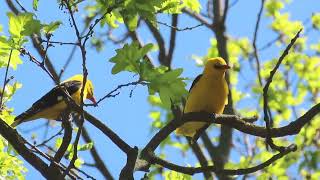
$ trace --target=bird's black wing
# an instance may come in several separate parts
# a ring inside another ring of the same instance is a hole
[[[192,83],[191,87],[190,87],[189,91],[190,93],[192,89],[200,79],[202,76],[202,74],[201,74],[197,76]]]
[[[34,103],[31,108],[30,108],[25,112],[16,117],[15,120],[24,119],[26,119],[41,111],[45,109],[53,106],[63,100],[63,98],[65,95],[65,93],[58,87],[60,86],[56,86],[46,94]],[[71,95],[79,90],[81,87],[82,82],[81,81],[73,80],[74,81],[69,81],[65,82],[60,85],[61,87],[66,89],[70,95]]]

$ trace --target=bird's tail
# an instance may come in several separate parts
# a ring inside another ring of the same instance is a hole
[[[177,128],[175,132],[177,135],[181,135],[189,137],[194,137],[194,136],[198,130],[202,128],[206,123],[202,122],[188,122],[186,123],[178,128]]]
[[[29,115],[28,111],[25,112],[15,117],[14,121],[11,125],[11,127],[15,127],[24,122],[28,121],[28,117]]]
[[[13,128],[17,126],[22,123],[22,119],[15,119],[13,123],[12,122],[11,127],[13,127]]]

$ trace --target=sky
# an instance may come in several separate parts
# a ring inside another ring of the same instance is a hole
[[[87,107],[86,109],[101,120],[131,146],[144,147],[154,134],[150,130],[151,119],[147,116],[153,108],[148,104],[147,99],[148,92],[146,87],[138,86],[121,88],[119,96],[107,99],[100,103],[98,107]],[[14,107],[14,114],[18,115],[53,87],[53,81],[38,67],[29,61],[27,57],[22,57],[23,63],[17,70],[10,69],[9,75],[13,75],[15,80],[23,84],[22,88],[17,91],[12,100],[8,103],[8,107]],[[89,73],[89,78],[95,86],[94,92],[97,100],[119,85],[138,80],[132,73],[123,72],[116,75],[111,75],[112,63],[107,61],[115,55],[115,49],[121,48],[107,41],[103,50],[99,53],[87,46],[87,65]],[[192,79],[187,81],[189,87],[193,78],[203,70],[195,65],[191,55],[205,56],[210,45],[210,39],[215,35],[204,27],[200,27],[189,31],[178,32],[175,51],[173,58],[173,68],[184,68],[183,76]],[[247,37],[252,40],[257,15],[260,5],[260,1],[239,1],[229,11],[226,28],[229,35],[234,38]],[[117,178],[126,161],[126,156],[106,137],[89,123],[86,121],[85,125],[98,150],[108,168],[113,176]],[[49,22],[62,18],[63,24],[54,34],[52,40],[71,42],[76,40],[74,29],[70,27],[68,14],[58,8],[55,0],[47,2],[40,0],[38,9],[35,13],[41,22]],[[303,21],[314,12],[319,12],[320,4],[313,0],[294,1],[283,10],[291,12],[291,19]],[[18,131],[27,139],[31,141],[31,136],[36,135],[38,143],[44,138],[45,128],[37,128],[46,123],[46,120],[38,120],[18,127]],[[59,72],[71,52],[72,46],[64,46],[56,45],[48,50],[48,55]],[[195,158],[190,152],[185,155],[189,158],[182,158],[178,150],[172,147],[167,149],[167,160],[183,165],[193,165],[197,162]],[[269,30],[271,19],[262,18],[258,40],[258,47],[275,38],[276,34]],[[75,74],[82,73],[82,61],[80,52],[78,49],[70,65],[61,79],[65,79]],[[4,34],[8,35],[7,27],[8,21],[6,14],[9,10],[6,4],[3,0],[1,2],[0,23],[4,28]],[[184,15],[180,15],[178,27],[182,28],[194,26],[200,23]],[[154,42],[153,37],[144,26],[138,30],[144,43]],[[262,59],[279,56],[279,48],[275,46],[260,54]],[[41,175],[25,161],[25,166],[30,170],[26,174],[27,179],[38,179]],[[98,179],[102,179],[102,175],[90,167],[82,168]],[[167,26],[158,25],[162,35],[168,39],[170,30]],[[84,15],[82,11],[77,13],[76,20],[81,28]],[[50,127],[47,137],[60,130],[58,123],[55,127]],[[31,43],[27,43],[26,49],[40,59],[38,54],[33,49]],[[26,9],[32,11],[31,1],[21,0]],[[170,23],[170,18],[166,15],[160,15],[159,21]],[[89,163],[93,160],[81,151],[80,156]],[[314,34],[313,39],[308,39],[308,42],[315,42],[320,39],[319,34]],[[156,53],[152,53],[154,64],[158,65]],[[242,80],[252,80],[250,74],[246,74]],[[142,177],[144,173],[138,172],[134,174],[136,178]],[[123,27],[115,31],[118,35],[123,33]],[[232,153],[232,159],[236,159],[237,153]],[[4,76],[4,71],[0,70],[0,78]],[[133,90],[133,96],[129,97],[131,90]],[[205,7],[204,0],[200,3]]]

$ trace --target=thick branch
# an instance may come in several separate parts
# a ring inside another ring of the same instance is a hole
[[[119,178],[119,179],[134,180],[133,174],[134,172],[135,164],[137,160],[138,154],[138,149],[139,148],[135,147],[130,150],[130,151],[127,155],[127,162],[126,164],[121,171]]]
[[[157,164],[169,169],[186,174],[192,175],[194,174],[201,173],[205,171],[209,171],[214,172],[218,174],[229,175],[241,175],[253,173],[262,169],[268,166],[277,160],[288,154],[288,153],[296,151],[297,149],[296,145],[291,145],[284,150],[284,151],[277,154],[272,157],[263,163],[255,166],[254,167],[237,169],[221,169],[215,166],[197,167],[186,167],[180,166],[164,160],[158,157],[157,158],[154,154],[150,154],[149,153],[152,164]]]
[[[226,29],[225,22],[227,15],[227,7],[222,7],[226,5],[226,0],[213,0],[213,13],[214,15],[213,20],[215,24],[215,28],[210,28],[214,31],[217,41],[217,45],[220,58],[221,56],[229,64],[229,57],[227,45]],[[223,169],[225,163],[228,161],[232,144],[232,139],[233,135],[232,128],[229,127],[222,124],[219,139],[219,143],[216,150],[220,153],[218,157],[214,159],[215,163],[219,169]],[[230,81],[230,77],[229,72],[227,72],[225,78],[227,82],[229,87],[228,98],[228,103],[224,110],[223,114],[235,114],[234,112],[232,95]],[[221,176],[218,172],[217,175],[219,179],[230,179],[222,174]]]
[[[65,114],[65,117],[63,117],[63,120],[62,120],[64,128],[64,135],[63,140],[58,150],[53,158],[51,163],[49,167],[50,172],[53,177],[58,178],[54,176],[56,175],[55,174],[59,173],[60,171],[56,163],[59,164],[65,153],[66,152],[69,145],[71,141],[72,137],[72,129],[70,121],[69,123],[69,119],[70,118],[66,117],[70,115]]]
[[[203,167],[204,167],[208,166],[208,162],[205,156],[197,142],[193,142],[190,140],[188,141],[190,146],[191,146],[192,150],[196,156],[199,161],[200,165]],[[204,171],[203,173],[205,178],[208,179],[212,179],[212,175],[210,171]]]
[[[224,125],[234,128],[242,132],[256,136],[263,137],[265,138],[267,135],[267,129],[264,127],[255,125],[242,120],[242,118],[236,115],[215,115],[215,116],[209,113],[199,112],[192,112],[190,113],[184,114],[182,120],[177,120],[175,119],[171,121],[165,126],[155,135],[153,137],[142,151],[143,154],[148,150],[154,151],[163,140],[169,135],[178,127],[187,122],[189,122],[195,119],[201,120],[202,122],[213,123]],[[282,137],[284,136],[298,134],[303,126],[312,120],[313,117],[317,115],[320,111],[320,103],[310,109],[303,115],[299,118],[287,125],[279,128],[270,128],[270,137]]]
[[[85,117],[88,121],[89,122],[101,131],[108,137],[109,137],[111,141],[117,145],[121,150],[127,154],[129,154],[132,148],[124,141],[115,133],[108,127],[99,120],[90,114],[88,112],[84,111],[84,115]]]
[[[0,120],[0,132],[1,136],[5,138],[14,148],[23,158],[37,170],[41,173],[44,177],[49,178],[50,176],[48,169],[48,165],[42,160],[38,157],[29,149],[25,146],[25,142],[26,142],[17,132],[8,125],[1,118]]]
[[[95,161],[94,167],[96,167],[102,173],[105,178],[109,180],[113,180],[114,179],[113,177],[107,168],[103,161],[99,155],[95,146],[93,146],[90,150],[90,152],[94,161]],[[83,127],[82,132],[82,136],[85,142],[87,143],[92,142],[92,140],[89,135],[85,127]]]

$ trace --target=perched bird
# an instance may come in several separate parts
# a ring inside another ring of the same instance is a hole
[[[184,109],[184,113],[193,112],[203,112],[221,114],[223,111],[225,106],[228,102],[227,95],[228,97],[228,87],[227,83],[225,79],[225,74],[226,70],[230,68],[226,63],[224,59],[219,57],[215,58],[209,58],[204,68],[203,74],[198,75],[193,82],[191,87],[189,93]],[[196,134],[197,131],[207,124],[204,122],[187,122],[180,127],[176,129],[176,135],[182,135],[192,137]]]
[[[34,103],[28,110],[17,116],[11,126],[14,127],[24,122],[25,122],[41,118],[52,120],[57,120],[61,114],[67,107],[67,105],[63,98],[65,93],[57,86],[52,89],[46,94]],[[79,105],[81,102],[81,91],[83,84],[83,77],[80,73],[62,82],[60,86],[66,89],[74,101]],[[93,86],[91,81],[87,79],[83,94],[83,99],[88,99],[95,104],[97,104],[93,95]]]

